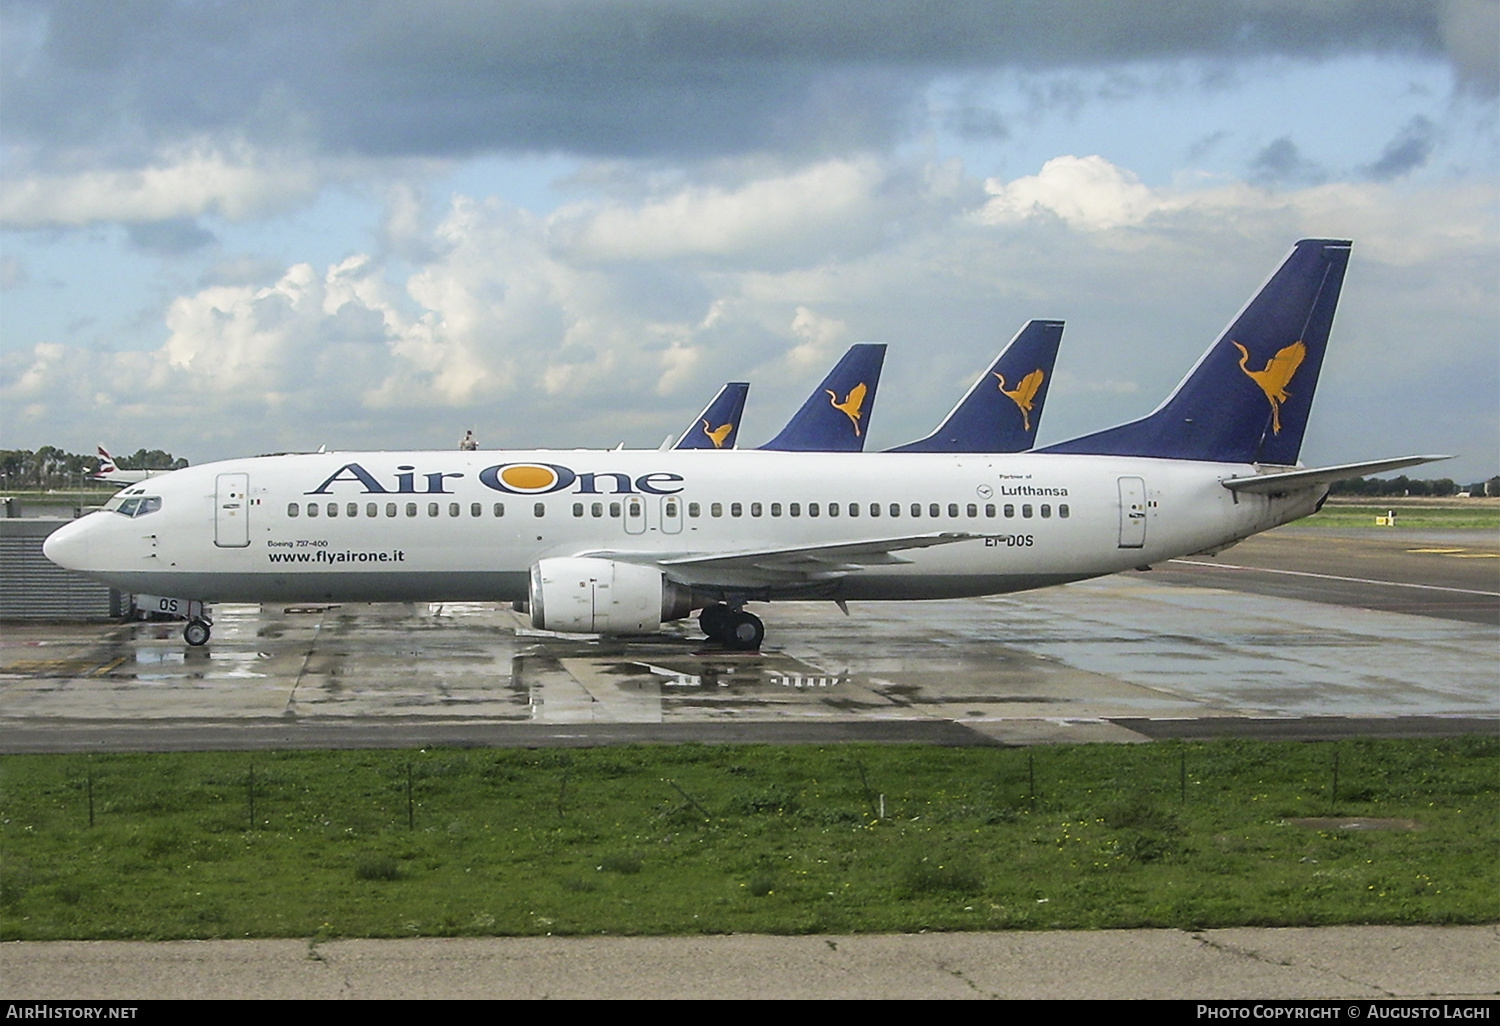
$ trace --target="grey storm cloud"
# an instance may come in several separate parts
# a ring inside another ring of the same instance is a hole
[[[1428,118],[1418,115],[1406,123],[1391,142],[1386,146],[1378,160],[1364,170],[1369,177],[1377,181],[1387,181],[1401,176],[1419,168],[1427,162],[1436,142],[1437,128]]]
[[[561,151],[594,156],[699,156],[774,148],[787,152],[829,152],[889,142],[901,134],[922,87],[934,75],[1011,68],[1034,71],[1185,58],[1228,61],[1271,53],[1316,58],[1351,52],[1409,53],[1461,63],[1461,81],[1489,83],[1494,59],[1485,49],[1458,45],[1494,5],[1492,0],[1191,0],[1054,0],[1048,3],[906,0],[554,0],[550,2],[264,2],[241,4],[58,0],[9,0],[0,11],[0,72],[10,153],[57,165],[86,163],[103,148],[115,159],[204,133],[234,133],[254,141],[358,155],[460,157],[483,151]],[[1003,133],[1003,125],[983,124],[969,129]]]

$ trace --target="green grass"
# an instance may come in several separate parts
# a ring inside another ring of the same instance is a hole
[[[1319,513],[1295,522],[1297,526],[1348,528],[1376,528],[1375,518],[1394,509],[1397,525],[1392,531],[1407,529],[1434,530],[1500,530],[1500,507],[1490,506],[1461,507],[1382,504],[1373,499],[1370,504],[1348,505],[1328,503]]]
[[[1442,741],[1344,741],[1336,745],[1247,742],[954,750],[919,746],[638,746],[600,749],[11,756],[0,760],[0,937],[7,940],[821,932],[1390,923],[1471,923],[1500,921],[1500,741],[1474,738]],[[1389,817],[1416,821],[1416,830],[1306,829],[1286,822],[1302,816]],[[883,794],[887,818],[874,818]]]

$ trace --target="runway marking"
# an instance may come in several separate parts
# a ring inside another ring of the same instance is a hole
[[[1398,582],[1296,571],[1255,567],[1180,559],[1173,559],[1168,562],[1228,570],[1242,570],[1311,578],[1324,580],[1438,591],[1490,597],[1500,597],[1500,592]]]
[[[1460,553],[1466,551],[1464,548],[1415,548],[1406,550],[1410,553],[1426,553],[1447,554]]]

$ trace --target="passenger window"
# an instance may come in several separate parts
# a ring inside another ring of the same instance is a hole
[[[939,504],[933,503],[928,506],[929,511],[928,516],[935,519],[941,515]]]
[[[773,517],[781,517],[783,512],[781,503],[770,503],[770,515]]]
[[[733,502],[730,507],[730,516],[737,518],[742,516],[743,510],[742,504],[738,502]]]
[[[948,506],[948,516],[951,518],[957,518],[959,515],[959,508],[957,503],[950,503]]]
[[[801,507],[800,503],[791,503],[789,506],[789,516],[794,517],[801,517]]]
[[[1033,515],[1033,507],[1029,504],[1023,504],[1021,508],[1021,513],[1023,518],[1031,518]]]
[[[460,515],[461,508],[459,503],[455,502],[451,502],[449,505],[448,513],[451,518],[456,518]]]
[[[715,502],[710,505],[710,513],[712,517],[718,518],[723,516],[723,503]]]
[[[604,510],[603,504],[599,502],[591,503],[591,516],[595,518],[602,518]]]
[[[439,504],[435,502],[429,502],[427,510],[427,515],[430,517],[437,517],[439,514]]]
[[[922,514],[922,508],[920,503],[912,503],[910,507],[910,515],[915,518],[920,518]]]
[[[619,519],[622,514],[622,505],[618,502],[611,502],[609,506],[609,516],[613,519]]]
[[[808,503],[808,517],[815,518],[820,515],[820,508],[818,503]]]
[[[1058,512],[1059,518],[1065,519],[1070,517],[1070,509],[1068,504],[1060,504],[1058,508]]]
[[[1004,504],[1003,513],[1006,518],[1013,518],[1015,515],[1015,506],[1012,504]]]
[[[859,504],[851,502],[849,505],[849,516],[854,517],[858,517],[860,514]]]
[[[470,513],[471,517],[476,518],[482,517],[483,512],[481,503],[476,502],[471,504]]]
[[[1050,504],[1042,504],[1040,507],[1040,514],[1042,518],[1051,518],[1051,508]]]
[[[545,504],[541,502],[534,503],[533,512],[534,517],[541,518],[545,516]]]
[[[872,502],[869,508],[870,516],[875,517],[879,517],[881,514],[881,508],[879,503],[874,503]]]
[[[840,505],[837,503],[828,503],[828,516],[833,517],[838,517],[840,510]]]
[[[582,518],[584,515],[584,504],[580,502],[577,502],[572,505],[572,513],[575,518]]]
[[[996,506],[993,504],[986,504],[985,509],[985,514],[987,518],[994,518],[996,515]]]
[[[299,503],[293,502],[288,504],[287,513],[288,517],[294,518],[299,516]]]
[[[379,514],[378,503],[371,502],[366,504],[366,516],[370,518],[376,518]]]
[[[316,503],[310,502],[307,506],[307,516],[311,518],[317,517],[319,513],[319,507]]]
[[[410,518],[416,517],[418,508],[416,502],[407,502],[405,509],[405,515]]]
[[[357,502],[349,502],[346,507],[346,515],[352,518],[357,518],[359,514],[359,507]]]
[[[891,503],[889,507],[889,513],[891,517],[900,517],[900,505],[897,503]]]
[[[966,513],[969,518],[976,518],[978,515],[978,511],[977,504],[969,503],[966,508]]]
[[[334,502],[329,502],[327,505],[327,515],[330,517],[338,517],[338,504]]]
[[[398,508],[396,503],[391,502],[386,504],[385,511],[385,515],[388,517],[396,517],[398,513]]]
[[[701,505],[697,502],[690,502],[688,505],[688,516],[691,518],[698,518],[701,514]]]
[[[761,517],[763,513],[762,503],[756,502],[751,504],[750,509],[750,515],[753,517]]]
[[[494,504],[493,511],[495,517],[498,518],[505,516],[505,508],[504,503],[498,502]]]
[[[670,499],[665,503],[664,510],[664,515],[670,519],[676,519],[679,515],[679,507],[676,499]]]

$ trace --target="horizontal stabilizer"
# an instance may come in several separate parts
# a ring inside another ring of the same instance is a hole
[[[1221,483],[1232,491],[1259,494],[1278,493],[1330,483],[1335,481],[1453,458],[1446,455],[1424,455],[1388,459],[1368,462],[1264,474],[1228,479]]]

